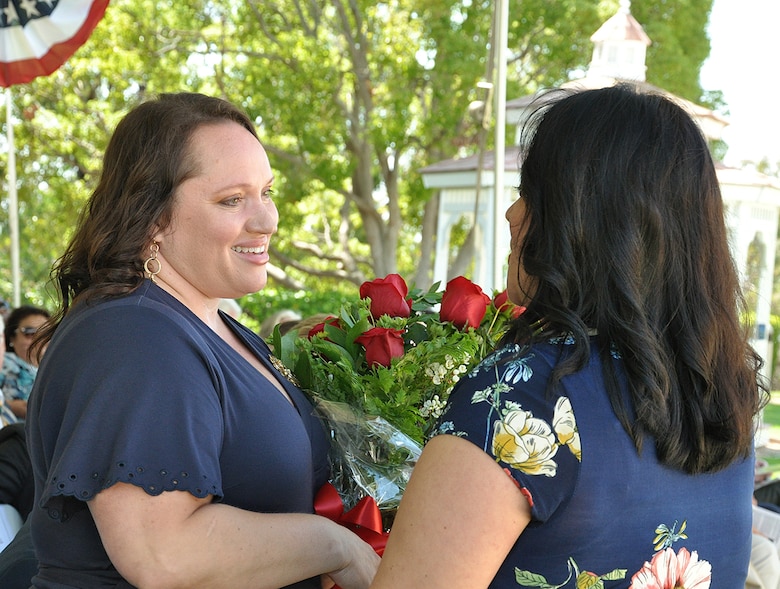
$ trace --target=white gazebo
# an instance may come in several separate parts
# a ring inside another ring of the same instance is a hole
[[[434,281],[446,282],[452,229],[465,217],[477,227],[474,273],[470,278],[489,293],[497,282],[493,276],[494,260],[507,258],[509,249],[509,227],[493,241],[495,212],[505,211],[514,200],[519,179],[519,152],[517,147],[508,147],[503,158],[505,184],[497,191],[495,185],[495,153],[487,152],[480,167],[478,156],[451,159],[433,164],[421,170],[425,187],[440,191],[434,274]],[[719,164],[717,171],[726,208],[726,218],[735,263],[743,276],[748,276],[748,258],[759,267],[757,290],[755,348],[767,361],[767,373],[771,353],[769,324],[780,201],[780,181],[750,170],[728,168]],[[709,140],[719,140],[728,121],[716,112],[671,94],[645,82],[646,47],[652,42],[630,12],[630,2],[622,0],[618,12],[605,22],[591,37],[595,49],[586,76],[562,85],[574,88],[602,88],[627,80],[648,90],[667,94],[689,111]],[[506,102],[506,123],[515,126],[517,145],[520,131],[535,96],[527,96]],[[476,204],[477,176],[480,170],[480,203]]]

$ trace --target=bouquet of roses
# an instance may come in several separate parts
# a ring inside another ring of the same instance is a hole
[[[334,461],[336,476],[341,476],[340,491],[349,496],[354,490],[345,488],[352,485],[374,497],[380,507],[395,507],[421,449],[442,411],[455,383],[493,349],[512,320],[525,310],[509,302],[504,291],[491,298],[477,285],[462,276],[450,280],[442,293],[438,283],[426,291],[410,289],[400,275],[393,274],[360,285],[360,299],[343,305],[338,312],[314,327],[303,338],[289,331],[284,337],[275,332],[272,342],[275,352],[324,413],[341,457]]]

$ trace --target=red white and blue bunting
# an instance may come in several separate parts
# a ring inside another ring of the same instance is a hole
[[[5,87],[29,82],[38,76],[48,76],[61,66],[88,38],[104,14],[109,0],[0,0],[0,86]]]

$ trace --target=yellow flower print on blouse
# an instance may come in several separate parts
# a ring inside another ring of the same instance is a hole
[[[581,461],[581,449],[580,438],[573,412],[570,400],[566,397],[560,397],[556,403],[553,420],[553,428],[561,445],[566,445],[579,461]]]
[[[524,473],[535,475],[555,476],[557,469],[557,463],[553,460],[558,448],[555,437],[549,424],[541,419],[534,418],[531,412],[516,408],[505,410],[501,419],[494,423],[493,439],[492,444],[494,456],[499,460]]]
[[[534,417],[532,413],[513,403],[508,403],[502,413],[502,417],[493,424],[492,451],[497,460],[503,462],[516,469],[527,474],[554,477],[557,471],[557,463],[553,460],[560,446],[567,446],[577,459],[581,460],[580,440],[573,412],[568,398],[562,396],[556,404],[554,415],[554,428],[542,419]]]

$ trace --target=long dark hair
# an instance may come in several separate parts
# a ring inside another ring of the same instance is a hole
[[[102,172],[97,186],[82,212],[77,229],[65,252],[53,267],[52,276],[62,304],[34,343],[41,351],[43,343],[48,341],[70,307],[77,299],[87,301],[118,296],[138,288],[144,280],[143,264],[154,233],[170,224],[175,189],[195,171],[195,163],[189,155],[189,142],[194,132],[201,126],[229,121],[237,123],[257,137],[255,128],[246,114],[227,101],[195,93],[165,94],[136,106],[118,124],[105,152]]]
[[[576,342],[573,353],[557,366],[550,385],[585,366],[590,353],[588,330],[595,328],[610,400],[618,418],[640,452],[647,434],[653,437],[660,462],[689,473],[714,472],[751,453],[755,415],[766,400],[759,376],[761,360],[749,345],[738,315],[742,302],[738,280],[729,249],[720,189],[707,143],[692,117],[670,98],[624,86],[570,93],[554,99],[537,111],[528,125],[519,190],[527,209],[527,232],[519,253],[524,271],[536,280],[527,311],[506,339],[523,341],[532,322],[542,319],[548,331],[573,334]],[[613,346],[623,357],[629,385],[630,405],[624,402],[610,355]]]

